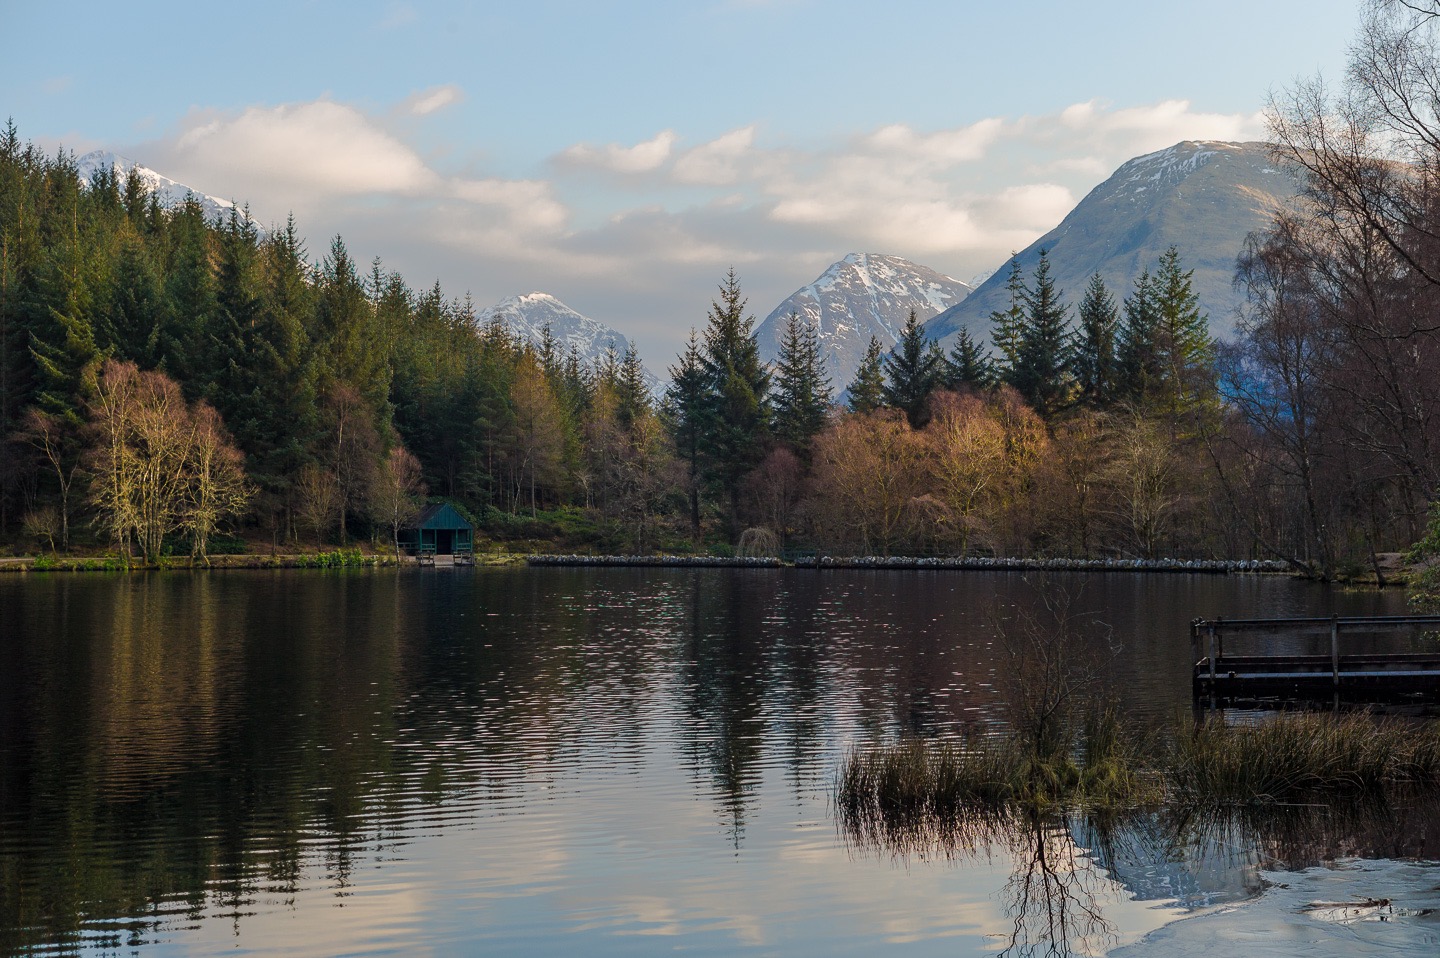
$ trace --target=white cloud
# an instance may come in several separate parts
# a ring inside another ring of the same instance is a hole
[[[1017,229],[1034,231],[1038,235],[1048,231],[1060,222],[1078,202],[1071,190],[1056,183],[1036,183],[1006,188],[976,204],[977,209],[986,224],[993,224],[996,229]]]
[[[302,191],[323,194],[417,194],[436,187],[438,179],[416,152],[354,108],[327,100],[273,107],[252,107],[235,116],[194,117],[173,143],[173,156],[182,176],[189,170],[204,170],[209,183],[227,184],[242,195],[261,196],[276,189],[290,196]]]
[[[1194,112],[1188,100],[1167,100],[1152,104],[1115,110],[1107,108],[1101,101],[1092,100],[1068,106],[1059,115],[1057,125],[1047,117],[1029,121],[1039,133],[1057,141],[1064,141],[1067,137],[1098,144],[1108,144],[1123,151],[1134,150],[1125,157],[1165,148],[1183,140],[1217,140],[1240,141],[1264,139],[1265,125],[1263,114],[1222,114]]]
[[[556,199],[551,184],[542,181],[486,179],[482,180],[456,180],[452,189],[455,197],[466,202],[494,208],[503,214],[507,223],[519,230],[532,233],[542,233],[563,229],[569,217],[566,207]]]
[[[573,145],[561,153],[559,159],[563,165],[579,167],[592,167],[616,173],[633,174],[649,172],[658,169],[669,159],[677,137],[673,131],[665,130],[650,139],[629,147],[613,144],[597,147],[584,143]]]
[[[949,163],[969,162],[981,159],[1004,131],[1004,120],[991,117],[965,127],[922,134],[903,124],[895,124],[881,128],[864,139],[865,146],[878,153],[894,155],[914,161]]]
[[[406,112],[418,116],[425,116],[438,111],[463,99],[463,92],[460,87],[454,84],[446,84],[418,92],[407,98],[403,105]]]
[[[741,175],[741,163],[751,151],[755,137],[755,127],[751,125],[727,133],[707,143],[687,151],[676,159],[673,168],[673,176],[680,183],[711,186],[724,186],[736,183]]]

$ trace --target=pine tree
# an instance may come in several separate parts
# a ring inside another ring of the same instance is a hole
[[[919,428],[928,420],[927,403],[929,395],[939,383],[945,357],[938,346],[926,335],[912,308],[895,347],[885,361],[886,381],[882,391],[883,404],[904,411],[912,427]]]
[[[644,367],[634,343],[628,343],[623,357],[620,362],[615,383],[618,402],[617,413],[621,426],[628,430],[651,409],[650,390],[646,380]]]
[[[163,306],[160,283],[146,247],[140,237],[131,232],[121,241],[106,298],[107,304],[103,317],[96,325],[97,344],[104,352],[121,360],[133,362],[143,369],[153,368],[159,361],[160,312]]]
[[[995,379],[993,365],[980,347],[970,335],[968,329],[962,328],[957,336],[955,345],[946,360],[941,381],[947,389],[958,391],[984,391],[993,387]]]
[[[1025,296],[1026,292],[1023,275],[1018,258],[1012,258],[1006,285],[1009,301],[1008,309],[993,311],[989,317],[992,327],[992,340],[999,354],[996,372],[998,378],[1008,382],[1012,371],[1020,361],[1019,356],[1022,332],[1025,324]]]
[[[1024,322],[1020,332],[1015,358],[1006,375],[1006,381],[1018,391],[1042,418],[1049,418],[1065,404],[1070,390],[1068,371],[1071,347],[1066,308],[1051,276],[1047,252],[1042,248],[1033,276],[1033,285],[1023,291]]]
[[[245,343],[258,318],[261,308],[262,281],[259,269],[258,235],[247,214],[243,216],[232,206],[227,222],[220,233],[214,319],[210,333],[206,340],[208,377],[202,392],[232,428],[255,414],[251,401],[261,383],[256,383]]]
[[[774,430],[777,437],[791,446],[807,462],[811,441],[825,426],[831,402],[831,384],[825,369],[815,328],[792,311],[787,318],[780,345],[775,374]]]
[[[1200,312],[1192,282],[1193,270],[1182,270],[1177,248],[1172,246],[1161,256],[1155,277],[1155,310],[1158,325],[1157,352],[1163,379],[1163,412],[1174,421],[1193,413],[1207,403],[1214,393],[1214,346],[1208,330],[1208,318]]]
[[[712,302],[704,338],[702,358],[706,377],[707,401],[706,425],[701,440],[707,463],[707,479],[716,486],[728,507],[726,519],[732,543],[739,538],[739,494],[742,481],[763,459],[769,434],[769,374],[761,361],[753,328],[755,319],[744,314],[745,302],[733,267],[720,287],[720,299]]]
[[[883,405],[884,377],[882,347],[878,339],[872,335],[858,368],[855,377],[847,389],[848,399],[848,407],[852,413],[862,414],[874,411]]]
[[[210,236],[202,208],[192,194],[171,216],[167,230],[171,240],[168,260],[165,265],[164,308],[158,343],[159,368],[182,385],[188,398],[194,398],[207,378],[207,365],[213,354],[208,341],[216,308],[216,281],[210,258]]]
[[[296,501],[293,485],[306,465],[312,463],[319,440],[318,404],[320,371],[313,344],[306,330],[313,310],[313,288],[303,246],[291,216],[283,229],[270,234],[261,250],[261,274],[260,307],[244,338],[251,382],[250,415],[233,424],[237,441],[247,455],[247,470],[261,490],[256,510],[269,519],[276,538],[293,538]]]
[[[1135,280],[1133,292],[1123,303],[1123,320],[1118,331],[1116,349],[1117,386],[1116,393],[1119,399],[1142,410],[1152,404],[1160,387],[1163,371],[1159,350],[1159,319],[1156,301],[1157,293],[1155,282],[1147,269]]]
[[[1077,311],[1079,321],[1071,368],[1080,390],[1081,400],[1093,408],[1102,408],[1114,403],[1117,388],[1116,341],[1119,313],[1113,298],[1098,272],[1090,278]]]
[[[679,455],[687,463],[690,518],[693,533],[698,536],[700,531],[699,493],[701,466],[701,437],[706,427],[707,397],[707,379],[704,360],[696,332],[693,327],[686,346],[675,365],[669,368],[671,382],[666,394],[667,416]]]

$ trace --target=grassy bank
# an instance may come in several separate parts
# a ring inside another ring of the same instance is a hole
[[[114,572],[160,570],[209,569],[346,568],[368,568],[390,566],[409,561],[403,557],[397,562],[395,555],[376,553],[366,554],[357,549],[339,549],[307,553],[281,554],[225,554],[199,558],[188,556],[168,556],[151,563],[139,558],[119,555],[79,556],[42,556],[9,560],[0,564],[0,572],[64,572],[107,571]]]

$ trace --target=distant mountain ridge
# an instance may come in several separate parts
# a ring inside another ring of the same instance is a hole
[[[188,196],[193,195],[199,202],[207,221],[227,220],[231,211],[237,209],[235,203],[202,192],[172,179],[130,159],[110,151],[96,150],[85,154],[76,159],[77,176],[82,183],[88,185],[96,173],[102,170],[113,170],[122,187],[130,171],[135,169],[150,193],[156,196],[162,207],[173,208],[183,204]],[[250,217],[262,237],[266,231]],[[238,211],[244,219],[248,216],[243,209]]]
[[[1073,311],[1091,275],[1098,271],[1119,304],[1132,290],[1134,281],[1145,268],[1153,271],[1160,255],[1172,244],[1178,248],[1184,268],[1194,270],[1193,284],[1202,311],[1209,315],[1212,334],[1223,337],[1233,332],[1236,308],[1244,298],[1233,286],[1235,264],[1248,234],[1267,225],[1274,210],[1294,198],[1299,184],[1271,158],[1266,143],[1186,141],[1166,149],[1129,160],[1093,190],[1056,227],[1016,255],[1028,283],[1041,250],[1047,250],[1053,277]],[[990,313],[1009,307],[1006,283],[1010,271],[1008,261],[963,302],[934,317],[927,325],[928,334],[948,345],[963,327],[984,345],[991,343]]]
[[[872,253],[851,253],[827,268],[816,280],[795,292],[771,311],[755,332],[762,359],[772,363],[778,356],[786,318],[793,310],[817,332],[823,358],[837,394],[850,383],[872,335],[876,337],[886,351],[895,344],[912,308],[923,322],[962,301],[973,291],[967,284],[896,256]]]
[[[583,361],[593,362],[603,357],[607,349],[613,348],[618,356],[624,356],[630,341],[615,329],[576,311],[552,295],[542,292],[532,292],[524,295],[508,297],[478,313],[476,317],[477,327],[500,321],[514,334],[534,344],[540,344],[544,330],[548,325],[552,337],[564,350],[573,349]],[[647,368],[646,376],[653,393],[659,389],[660,381]]]

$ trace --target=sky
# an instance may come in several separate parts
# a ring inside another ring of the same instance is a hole
[[[634,339],[650,368],[661,372],[704,319],[719,282],[733,266],[757,319],[850,251],[896,254],[964,281],[988,273],[1049,229],[1123,161],[1186,139],[1263,140],[1266,99],[1318,74],[1338,85],[1359,16],[1358,0],[1210,0],[1202,4],[1142,4],[1106,0],[976,4],[954,0],[669,0],[665,2],[254,2],[246,4],[71,2],[64,16],[33,0],[0,0],[0,107],[23,137],[51,150],[113,150],[202,192],[248,204],[262,226],[294,216],[312,257],[322,257],[337,233],[360,263],[376,257],[418,289],[434,284],[483,308],[507,296],[542,290]]]

